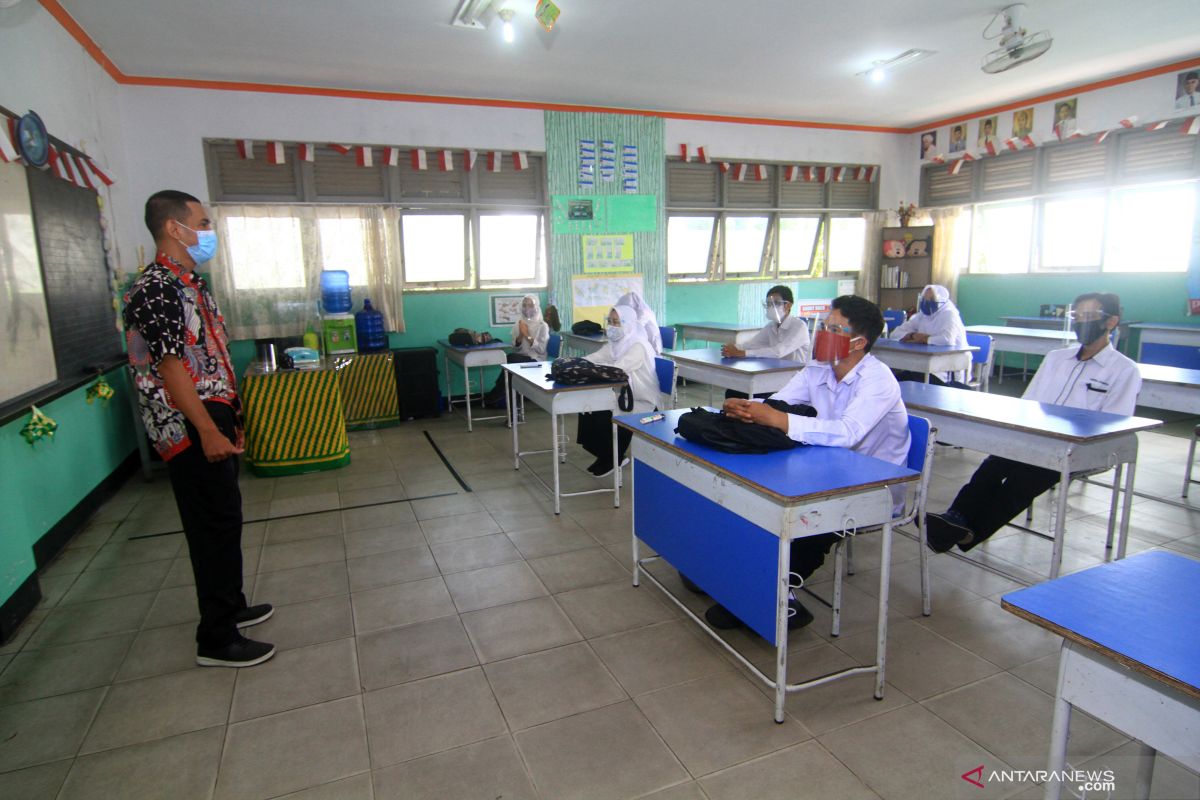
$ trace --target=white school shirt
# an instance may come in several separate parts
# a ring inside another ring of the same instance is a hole
[[[819,363],[809,364],[771,397],[792,404],[808,404],[816,409],[817,417],[789,415],[788,437],[803,443],[842,447],[898,465],[906,464],[910,443],[907,412],[902,400],[898,382],[888,367],[869,353],[839,382],[831,366]],[[891,486],[896,512],[903,511],[904,486]]]
[[[525,320],[528,328],[532,328],[532,343],[525,339],[519,337],[519,325],[514,323],[511,333],[517,352],[538,361],[547,360],[547,349],[550,332],[549,325],[543,320],[538,320],[535,325],[530,320]]]
[[[653,359],[644,347],[637,345],[629,348],[622,358],[618,360],[614,358],[611,342],[606,344],[586,358],[593,363],[619,367],[629,375],[634,402],[631,412],[616,412],[620,413],[647,412],[657,407],[659,400],[659,387]]]
[[[1052,351],[1046,355],[1041,365],[1024,393],[1023,398],[1040,402],[1129,416],[1134,414],[1137,397],[1143,380],[1135,362],[1107,345],[1091,359],[1080,361],[1076,357],[1082,346],[1078,345]]]
[[[802,363],[807,363],[811,355],[811,344],[807,324],[801,318],[789,316],[780,325],[771,322],[739,343],[738,347],[751,357],[768,357],[793,360]]]
[[[890,339],[898,340],[909,333],[929,334],[928,344],[967,347],[966,331],[957,308],[948,301],[931,316],[919,312],[909,318],[889,334]],[[955,381],[966,382],[966,371],[938,373],[938,377],[945,381]]]

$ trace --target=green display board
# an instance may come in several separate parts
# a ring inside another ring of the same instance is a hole
[[[551,204],[553,232],[557,234],[589,234],[654,232],[657,228],[658,209],[656,195],[553,195]]]

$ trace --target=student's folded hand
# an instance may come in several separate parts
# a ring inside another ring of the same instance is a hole
[[[722,408],[726,415],[732,418],[748,422],[752,420],[750,406],[762,404],[752,403],[748,400],[737,398],[729,398],[724,401]]]

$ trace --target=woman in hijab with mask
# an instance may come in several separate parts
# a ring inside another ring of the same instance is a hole
[[[948,289],[940,285],[927,285],[923,290],[919,300],[918,312],[890,333],[889,338],[913,343],[967,347],[966,332],[958,310],[951,300]],[[930,382],[942,385],[957,383],[964,384],[967,378],[966,370],[930,375]],[[902,371],[897,373],[898,380],[922,381],[925,377],[920,373]]]
[[[660,329],[654,312],[637,292],[631,291],[620,297],[616,302],[615,306],[628,306],[635,311],[639,324],[643,327],[646,337],[654,351],[655,355],[661,355],[663,349]]]
[[[659,390],[654,364],[655,352],[634,309],[626,305],[613,306],[609,313],[606,331],[608,342],[587,359],[597,364],[619,367],[628,375],[633,397],[632,413],[642,413],[654,410],[657,405]],[[611,429],[612,411],[580,413],[576,440],[589,453],[597,458],[587,470],[599,479],[610,475],[614,469],[611,447]],[[629,431],[623,428],[618,431],[618,450],[617,463],[623,467],[628,461],[625,455],[632,437]]]
[[[538,297],[534,294],[528,294],[523,297],[521,305],[521,316],[510,330],[515,351],[507,355],[507,363],[519,363],[541,361],[547,360],[547,348],[550,332],[549,326],[543,318]],[[505,401],[504,394],[504,377],[502,372],[493,388],[484,397],[484,407],[503,407]]]

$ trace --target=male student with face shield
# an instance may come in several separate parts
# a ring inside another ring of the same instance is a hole
[[[753,357],[786,359],[807,364],[811,355],[811,345],[808,327],[804,320],[790,315],[793,305],[793,293],[788,286],[778,285],[769,289],[764,303],[767,325],[737,345],[725,345],[721,348],[722,356],[728,358]],[[748,398],[747,394],[733,390],[726,390],[725,398]],[[767,398],[770,394],[763,394],[760,398]]]
[[[815,417],[784,413],[758,400],[727,398],[722,409],[731,418],[773,426],[785,432],[792,439],[807,444],[841,447],[896,464],[905,465],[909,448],[908,416],[895,378],[887,366],[870,354],[870,349],[885,327],[879,307],[865,298],[847,295],[834,299],[832,309],[815,334],[811,362],[770,398],[814,407],[817,413]],[[790,570],[807,580],[820,566],[839,535],[832,533],[795,540],[792,544]],[[718,604],[709,608],[705,617],[714,628],[728,629],[742,624],[732,613]],[[788,603],[795,612],[789,617],[789,629],[800,628],[814,620],[812,614],[793,598]],[[896,513],[903,511],[903,487],[893,487]],[[685,579],[685,585],[694,590],[700,589]]]
[[[967,347],[966,332],[959,311],[950,299],[948,288],[940,285],[928,285],[923,289],[918,306],[918,313],[908,319],[889,334],[890,339],[921,344]],[[941,385],[954,384],[965,385],[968,376],[965,370],[930,375],[930,382]],[[910,371],[898,371],[897,380],[924,381],[924,374]]]
[[[1120,302],[1117,295],[1109,293],[1087,293],[1075,298],[1072,315],[1072,327],[1080,344],[1049,352],[1023,395],[1024,399],[1123,415],[1133,415],[1142,377],[1136,364],[1111,346],[1110,335],[1120,321]],[[960,491],[948,510],[941,514],[927,513],[927,543],[934,552],[946,552],[956,545],[964,552],[984,541],[1020,512],[1026,509],[1035,498],[1059,482],[1060,472],[990,455]]]

